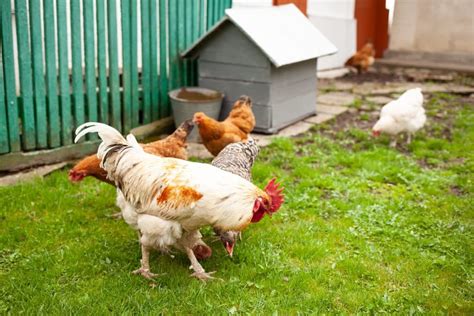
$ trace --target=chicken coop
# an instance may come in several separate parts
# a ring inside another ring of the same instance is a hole
[[[316,109],[317,78],[316,73],[318,58],[335,53],[338,49],[292,4],[274,7],[245,9],[241,8],[227,9],[225,17],[183,53],[181,57],[198,59],[198,80],[199,86],[220,91],[225,94],[221,115],[221,119],[227,116],[234,102],[243,94],[250,96],[253,101],[253,109],[256,119],[255,132],[274,133],[280,129],[315,113]]]

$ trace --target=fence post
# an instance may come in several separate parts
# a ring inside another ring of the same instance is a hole
[[[23,130],[22,139],[24,149],[34,149],[36,146],[36,139],[35,117],[33,99],[31,57],[28,29],[28,18],[26,2],[25,0],[15,0],[16,24],[19,66],[20,80],[21,104],[22,130]]]
[[[130,1],[124,1],[122,0],[121,5],[122,38],[122,73],[123,95],[123,100],[124,118],[123,116],[124,132],[127,133],[132,127],[131,95],[131,78],[130,73],[131,67],[130,56],[131,52],[130,45]]]
[[[7,113],[5,103],[4,83],[3,76],[3,56],[1,48],[0,51],[0,153],[9,153],[9,143],[7,123]]]
[[[57,21],[57,26],[63,26],[57,28],[58,57],[59,71],[59,76],[61,119],[61,132],[62,144],[67,145],[72,143],[72,129],[73,125],[71,113],[70,90],[69,75],[68,52],[68,43],[66,9],[66,1],[56,1]]]
[[[32,54],[33,70],[34,100],[36,117],[36,139],[38,148],[46,148],[48,144],[48,138],[47,127],[49,125],[44,123],[47,122],[46,107],[45,84],[44,80],[43,57],[42,41],[43,37],[41,25],[41,18],[39,14],[30,14],[31,51]],[[40,0],[29,0],[29,11],[40,12]]]
[[[138,126],[140,121],[139,112],[140,108],[139,99],[139,94],[138,63],[138,22],[138,17],[137,0],[131,0],[130,13],[130,56],[131,86],[131,106],[132,123],[133,127]]]
[[[83,0],[83,19],[84,47],[85,69],[85,74],[87,109],[87,121],[97,121],[98,119],[97,103],[96,80],[95,54],[94,33],[93,0]],[[88,139],[97,139],[97,134],[88,135]]]
[[[160,57],[160,103],[161,107],[160,111],[161,117],[165,117],[170,114],[170,110],[168,100],[168,95],[167,95],[169,87],[168,81],[167,66],[168,65],[167,58],[168,54],[166,42],[168,35],[168,31],[166,21],[167,11],[166,0],[159,0],[159,33],[160,37],[159,41]]]
[[[70,0],[71,31],[72,51],[72,92],[73,96],[75,125],[76,127],[85,122],[84,100],[83,93],[83,85],[82,62],[81,28],[80,7],[80,0]]]
[[[56,147],[60,146],[60,134],[59,111],[58,105],[57,82],[56,60],[55,31],[54,2],[52,1],[43,1],[45,44],[46,77],[46,82],[48,106],[48,121],[49,143],[50,147]]]
[[[118,52],[117,31],[116,8],[116,0],[108,0],[108,40],[109,44],[108,48],[109,54],[109,87],[111,96],[110,96],[112,111],[112,123],[117,130],[122,131],[121,114],[121,104],[120,100],[118,62]]]

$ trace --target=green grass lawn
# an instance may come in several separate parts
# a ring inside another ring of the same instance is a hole
[[[89,178],[79,185],[70,184],[64,170],[34,182],[0,189],[0,313],[77,313],[95,315],[107,313],[125,313],[222,314],[254,313],[259,314],[335,313],[395,313],[474,314],[473,296],[474,108],[471,100],[438,93],[426,105],[430,122],[410,146],[402,145],[396,150],[388,147],[388,137],[372,140],[367,129],[360,128],[370,117],[361,111],[351,114],[352,121],[329,122],[298,138],[277,140],[262,151],[254,170],[254,181],[261,186],[276,175],[286,186],[286,202],[280,212],[243,231],[243,241],[236,246],[233,259],[227,257],[220,243],[215,241],[209,230],[205,230],[205,239],[214,249],[213,257],[202,263],[207,272],[217,270],[216,276],[224,280],[206,283],[190,278],[189,262],[184,254],[177,253],[174,259],[165,255],[154,254],[151,261],[152,271],[165,274],[153,282],[131,274],[139,265],[140,254],[135,232],[122,221],[111,219],[108,215],[116,212],[114,188]]]

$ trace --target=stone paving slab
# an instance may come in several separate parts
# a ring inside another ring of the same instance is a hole
[[[0,186],[6,186],[16,184],[20,182],[28,181],[32,180],[36,178],[45,176],[54,171],[62,168],[67,165],[67,162],[63,162],[59,163],[53,164],[40,167],[24,172],[16,173],[12,175],[8,175],[0,178]]]
[[[341,81],[333,80],[324,80],[324,79],[318,81],[318,90],[322,91],[326,90],[333,91],[342,91],[351,92],[355,85],[354,83]]]
[[[357,97],[353,94],[345,92],[331,92],[327,93],[321,94],[317,97],[318,105],[321,103],[324,104],[340,106],[344,106],[352,104],[356,98]]]
[[[474,87],[458,85],[450,85],[448,86],[449,92],[461,94],[470,94],[474,93]]]
[[[396,94],[400,94],[410,89],[420,87],[423,93],[431,93],[440,92],[462,94],[467,94],[474,93],[474,87],[465,86],[461,85],[450,84],[416,83],[390,83],[392,84],[385,85],[363,84],[358,87],[355,87],[353,91],[357,94],[364,95],[380,96]]]
[[[272,135],[258,134],[252,133],[251,136],[257,143],[260,147],[265,147],[269,145],[272,141],[272,138],[276,137],[274,136],[276,135]]]
[[[304,120],[305,122],[313,124],[320,124],[325,122],[335,117],[335,114],[322,113],[318,113],[317,115],[310,117]]]
[[[347,111],[348,107],[344,106],[340,106],[323,104],[318,104],[317,107],[317,113],[321,113],[328,114],[338,115],[346,111]]]
[[[280,131],[275,135],[278,137],[290,137],[298,135],[303,133],[309,130],[313,125],[313,124],[302,121],[300,121],[285,128]]]
[[[375,96],[371,97],[366,97],[366,100],[373,103],[380,105],[384,105],[394,100],[394,99],[389,97],[383,96]]]

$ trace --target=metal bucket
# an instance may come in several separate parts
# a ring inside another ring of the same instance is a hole
[[[204,88],[194,87],[186,87],[178,89],[169,92],[170,99],[174,118],[175,125],[178,126],[185,120],[193,118],[194,113],[199,112],[203,112],[210,117],[217,120],[221,110],[222,102],[224,95],[220,92]],[[196,142],[200,141],[199,133],[196,126],[188,137],[188,142]]]

